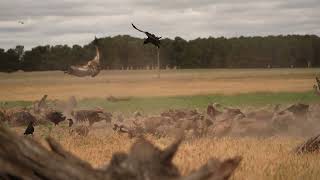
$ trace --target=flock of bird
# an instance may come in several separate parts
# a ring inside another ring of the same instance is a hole
[[[52,122],[55,126],[59,124],[61,122],[65,120],[66,118],[61,112],[55,111],[53,111],[46,114],[46,118]],[[35,129],[34,128],[34,122],[32,121],[30,121],[26,129],[25,130],[24,135],[33,135]],[[315,93],[318,95],[320,95],[320,80],[317,76],[316,78],[316,83],[314,86]],[[74,123],[72,119],[67,119],[68,121],[68,125],[70,128],[73,124]],[[120,126],[116,126],[113,128],[117,129],[121,129],[119,130],[122,131],[124,127]]]
[[[63,114],[63,113],[56,111],[51,111],[53,112],[49,112],[46,116],[47,119],[49,120],[56,126],[61,122],[65,120],[66,118]],[[25,130],[24,135],[33,135],[35,129],[34,128],[34,122],[32,121],[30,121],[26,129]],[[73,124],[74,123],[72,119],[68,118],[70,119],[66,119],[68,120],[68,125],[70,128]]]

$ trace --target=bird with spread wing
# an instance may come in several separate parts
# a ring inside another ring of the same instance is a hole
[[[144,44],[146,44],[150,43],[158,47],[159,49],[160,47],[160,39],[163,37],[158,37],[153,34],[150,33],[146,31],[143,31],[139,29],[132,23],[131,23],[134,29],[138,30],[138,31],[146,34],[147,35],[147,39],[144,40]]]
[[[83,77],[88,76],[94,77],[99,74],[101,69],[100,66],[100,54],[98,46],[98,40],[95,36],[95,38],[93,42],[94,45],[96,50],[96,56],[91,60],[87,62],[87,64],[80,66],[70,66],[69,68],[65,73],[79,77]]]

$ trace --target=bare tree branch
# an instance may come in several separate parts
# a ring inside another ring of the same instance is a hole
[[[139,180],[161,180],[165,179],[174,180],[224,180],[229,178],[241,161],[241,157],[236,157],[222,161],[216,159],[210,160],[208,164],[186,177],[181,177],[177,167],[171,162],[182,140],[181,138],[179,139],[163,151],[156,147],[144,138],[140,138],[132,147],[128,154],[119,152],[114,154],[109,164],[103,168],[95,169],[88,163],[83,161],[69,152],[65,151],[61,145],[51,138],[46,139],[49,145],[50,149],[46,148],[31,138],[27,137],[21,137],[13,133],[3,126],[0,126],[0,179],[21,179],[60,180],[64,179],[77,180],[85,180],[89,179],[102,180],[122,180],[126,179]]]

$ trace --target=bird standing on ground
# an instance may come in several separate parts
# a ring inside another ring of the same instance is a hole
[[[147,35],[147,39],[144,40],[144,44],[146,44],[150,43],[158,47],[159,49],[160,47],[160,39],[163,37],[158,37],[153,34],[150,33],[146,31],[143,31],[139,29],[132,23],[133,28],[139,31],[140,32],[145,33]]]
[[[34,122],[30,121],[24,133],[24,135],[29,135],[29,134],[33,135],[34,129],[33,123]]]
[[[60,122],[65,120],[66,118],[62,113],[57,111],[52,111],[54,112],[49,112],[46,116],[47,119],[51,121],[51,122],[55,124],[55,126],[59,124]]]
[[[320,95],[320,90],[315,84],[313,87],[315,94]]]
[[[73,124],[73,120],[69,118],[68,120],[69,122],[69,126],[70,128]]]
[[[314,85],[313,87],[315,91],[316,94],[320,96],[320,80],[317,76],[316,79],[317,85]]]

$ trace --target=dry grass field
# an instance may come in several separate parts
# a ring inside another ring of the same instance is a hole
[[[28,73],[20,72],[9,74],[0,74],[0,100],[8,100],[12,101],[23,100],[37,100],[44,94],[48,94],[50,98],[65,99],[73,95],[79,98],[104,98],[110,95],[116,96],[151,97],[161,96],[161,97],[182,95],[189,96],[219,93],[227,95],[242,93],[265,92],[300,92],[311,91],[315,75],[320,73],[320,69],[236,69],[232,70],[218,69],[216,70],[187,70],[163,71],[160,80],[156,78],[156,74],[151,71],[104,71],[95,78],[78,78],[65,75],[61,72],[32,72]],[[231,179],[246,180],[309,179],[320,179],[320,155],[316,154],[297,156],[290,151],[305,139],[301,137],[285,137],[281,136],[268,138],[246,137],[203,138],[189,139],[183,142],[174,160],[183,174],[188,173],[203,164],[211,157],[227,158],[236,155],[240,155],[244,158],[236,172]],[[66,122],[60,126],[37,126],[33,137],[43,143],[45,136],[52,136],[68,150],[97,167],[109,161],[113,153],[120,151],[127,151],[136,139],[130,139],[125,135],[113,133],[108,125],[102,124],[94,125],[87,137],[82,137],[75,135],[69,135]],[[173,138],[158,138],[151,136],[146,136],[156,145],[163,148],[172,142]],[[22,135],[24,127],[11,129]]]
[[[311,90],[315,75],[320,72],[320,69],[216,69],[208,70],[178,70],[162,71],[161,79],[157,79],[155,71],[104,71],[96,77],[79,78],[63,74],[63,72],[20,72],[9,74],[0,73],[0,100],[36,100],[44,94],[48,94],[52,99],[65,99],[73,95],[80,98],[115,96],[153,97],[158,96],[195,95],[204,94],[231,94],[257,92],[301,92]]]
[[[320,175],[320,163],[318,159],[320,155],[316,154],[297,156],[291,152],[296,145],[302,142],[303,138],[287,137],[255,138],[256,137],[238,138],[227,138],[203,138],[187,140],[181,145],[174,161],[177,165],[183,174],[187,174],[193,170],[199,167],[209,160],[209,158],[214,157],[225,159],[237,155],[243,156],[243,161],[231,179],[242,180],[283,180],[290,179],[294,180],[309,179],[319,179]],[[36,130],[35,140],[43,141],[44,137],[50,134],[62,144],[66,149],[92,164],[96,167],[103,165],[110,160],[113,153],[121,151],[124,152],[128,151],[135,139],[130,139],[125,135],[111,133],[96,125],[94,132],[90,134],[86,137],[82,137],[74,135],[69,135],[68,131],[66,127],[53,127],[50,133],[47,127],[37,127]],[[169,145],[173,140],[173,138],[157,138],[150,136],[146,137],[159,147],[163,148]],[[23,130],[20,128],[15,130],[21,134]]]

